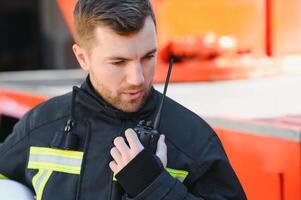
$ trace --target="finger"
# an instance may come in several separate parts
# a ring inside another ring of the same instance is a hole
[[[167,148],[165,142],[165,137],[164,135],[160,135],[159,139],[157,143],[157,147],[156,154],[162,154],[167,153]]]
[[[122,165],[122,158],[121,154],[117,148],[115,147],[113,147],[110,152],[111,155],[114,160],[117,164],[118,165]]]
[[[111,161],[109,164],[110,169],[112,170],[114,174],[117,174],[119,170],[118,167],[117,163],[115,161]]]
[[[139,149],[139,150],[143,149],[143,147],[141,143],[138,138],[138,137],[136,133],[133,129],[128,129],[125,131],[125,135],[131,149],[133,148],[134,149]]]
[[[128,154],[128,153],[130,150],[128,146],[125,142],[124,138],[122,137],[119,137],[115,138],[113,143],[114,143],[115,146],[121,154],[122,156]]]
[[[164,167],[168,166],[167,165],[167,146],[165,142],[165,137],[164,135],[160,135],[157,145],[156,155],[159,157]]]

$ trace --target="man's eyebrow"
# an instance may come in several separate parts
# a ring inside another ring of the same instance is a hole
[[[126,60],[124,61],[128,60],[130,60],[124,57],[118,56],[111,56],[113,57],[108,57],[104,60]]]
[[[124,57],[118,56],[111,56],[113,57],[108,57],[104,60],[110,60],[108,61],[117,60],[122,60],[126,61],[131,59],[129,59]],[[149,56],[147,55],[153,54],[157,52],[157,48],[155,48],[149,51],[149,52],[144,55],[145,56]]]

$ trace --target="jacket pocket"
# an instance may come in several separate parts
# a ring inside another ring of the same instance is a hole
[[[62,150],[43,147],[30,147],[30,151],[28,164],[27,169],[33,169],[38,170],[37,174],[33,177],[32,182],[34,188],[36,193],[36,199],[41,200],[42,198],[44,189],[47,183],[51,176],[55,172],[60,172],[70,174],[79,175],[81,170],[81,166],[83,157],[83,152],[75,151]]]

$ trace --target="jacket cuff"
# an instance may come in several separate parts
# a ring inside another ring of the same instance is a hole
[[[156,180],[143,191],[134,198],[126,197],[126,200],[142,200],[140,199],[146,200],[165,199],[180,200],[184,199],[187,195],[187,188],[180,182],[176,179],[171,176],[170,175],[167,171],[163,170],[163,171]],[[197,198],[197,200],[204,200],[201,198]]]
[[[145,149],[142,151],[127,165],[115,176],[117,180],[129,196],[134,197],[138,195],[140,193],[154,181],[161,173],[164,169],[162,165],[158,161],[155,157],[156,156],[152,154],[147,150]]]

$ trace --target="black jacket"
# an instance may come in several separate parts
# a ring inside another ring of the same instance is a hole
[[[0,147],[0,174],[24,184],[36,191],[38,200],[63,200],[74,199],[89,200],[93,199],[106,200],[136,199],[153,200],[198,200],[202,199],[211,200],[233,199],[238,200],[246,199],[244,192],[228,160],[222,146],[215,132],[198,116],[169,98],[166,99],[159,128],[160,133],[165,134],[168,151],[168,160],[167,169],[163,169],[155,156],[146,151],[139,154],[121,173],[119,181],[118,175],[114,177],[108,165],[111,160],[110,151],[113,145],[112,141],[118,136],[123,135],[127,128],[136,126],[141,119],[153,121],[162,95],[153,89],[147,100],[141,109],[135,113],[124,113],[110,106],[96,94],[88,79],[80,88],[74,88],[73,92],[48,100],[27,113],[15,126],[13,132]],[[66,124],[69,120],[73,120],[67,126]]]

